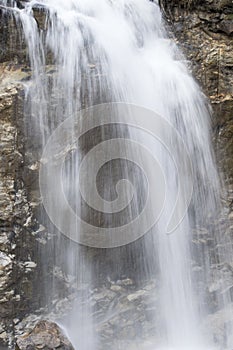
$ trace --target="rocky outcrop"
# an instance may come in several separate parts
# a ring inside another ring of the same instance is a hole
[[[22,31],[17,23],[16,19],[13,14],[14,9],[8,9],[4,6],[0,6],[0,19],[1,17],[0,26],[0,63],[9,62],[13,65],[18,65],[16,64],[28,62],[27,53],[26,47],[24,39],[22,35]]]
[[[19,338],[18,339],[16,345],[16,350],[52,350],[56,349],[63,350],[74,350],[73,346],[63,333],[59,326],[55,323],[43,320],[37,323],[37,324],[31,332]]]
[[[54,273],[52,278],[52,268],[49,264],[49,252],[51,248],[49,244],[54,244],[51,239],[52,237],[40,223],[38,219],[41,208],[41,203],[38,182],[38,161],[39,157],[37,147],[32,143],[36,141],[31,136],[32,130],[29,117],[26,124],[24,117],[25,88],[30,80],[31,70],[23,63],[15,65],[8,62],[0,64],[0,172],[0,305],[0,343],[8,343],[14,335],[16,325],[32,310],[39,309],[47,300],[45,293],[45,285],[49,291],[53,282],[59,296],[63,295],[66,290],[66,283],[64,279]],[[43,261],[45,256],[47,264],[45,270]]]
[[[161,329],[158,328],[160,316],[158,301],[158,293],[156,281],[152,281],[145,283],[139,287],[131,278],[114,281],[109,281],[104,285],[90,289],[80,285],[73,294],[65,298],[53,300],[54,305],[53,312],[48,313],[44,310],[44,318],[53,321],[62,318],[64,323],[67,315],[72,319],[73,305],[76,305],[75,313],[80,312],[79,305],[82,309],[83,294],[88,300],[88,304],[92,305],[94,311],[93,320],[98,339],[97,349],[101,350],[106,349],[118,350],[120,344],[128,349],[135,349],[135,343],[140,348],[149,347],[155,342],[159,342]],[[42,332],[35,332],[35,326],[41,323],[39,316],[35,314],[31,314],[20,323],[16,325],[16,331],[17,343],[20,349],[24,350],[25,346],[33,343],[32,335],[36,334],[36,342],[40,343],[42,349],[44,345],[44,335],[48,340],[50,337],[50,328],[46,327],[42,327]],[[86,343],[86,339],[82,339],[83,335],[77,327],[83,327],[84,318],[76,323],[70,322],[68,330],[73,337],[77,339],[77,333],[80,337],[75,345]],[[89,323],[88,332],[91,338],[91,327]],[[48,332],[47,337],[44,331]]]
[[[0,339],[6,340],[8,332],[12,329],[14,321],[13,320],[20,316],[23,310],[28,308],[28,302],[32,296],[31,281],[32,273],[36,267],[33,254],[35,249],[31,233],[34,223],[32,217],[32,213],[27,198],[27,192],[23,183],[24,148],[22,135],[23,111],[23,91],[21,83],[19,81],[25,78],[25,73],[20,70],[11,69],[6,65],[0,65],[0,72],[1,81],[0,92],[0,111],[1,115],[0,124],[0,133],[1,137],[0,146],[0,237],[0,292],[1,296],[0,303]]]
[[[82,304],[83,292],[88,298],[88,302],[94,310],[93,321],[98,342],[96,347],[98,350],[109,349],[117,350],[120,346],[131,350],[148,348],[149,349],[160,343],[163,336],[164,329],[161,325],[162,316],[160,311],[159,286],[158,281],[154,280],[141,284],[140,287],[130,278],[114,281],[109,281],[104,285],[92,289],[80,287],[66,298],[53,300],[54,306],[53,311],[49,313],[43,310],[44,318],[53,322],[60,319],[65,320],[67,316],[72,319],[72,315],[73,305],[76,305],[75,313],[79,312],[78,306]],[[45,340],[50,342],[51,336],[50,327],[39,327],[39,331],[34,331],[36,326],[41,324],[40,315],[31,313],[15,326],[15,332],[19,348],[24,350],[27,345],[34,345],[33,350],[37,350],[35,342],[36,342],[38,347],[44,348]],[[207,316],[200,326],[207,339],[210,337],[210,343],[214,339],[217,344],[224,344],[225,338],[226,326],[232,324],[232,304],[228,308],[219,310],[214,310],[212,314]],[[78,328],[79,324],[77,320],[77,323],[69,322],[67,328],[69,332],[77,340],[76,347],[83,341],[82,337],[83,335]],[[220,278],[224,277],[219,270],[218,280],[213,281],[209,288],[209,300],[216,289],[221,288]],[[225,268],[225,278],[231,277],[232,282],[232,274]],[[57,340],[58,336],[52,332],[52,337],[56,341],[52,344],[57,344]],[[42,321],[49,325],[54,324],[47,321]],[[91,328],[89,322],[89,332],[91,337]],[[35,334],[35,341],[32,341]],[[76,335],[80,335],[80,340]]]
[[[27,68],[29,65],[29,60],[27,48],[20,21],[17,20],[17,16],[14,15],[17,13],[17,8],[22,9],[27,1],[15,1],[15,5],[13,1],[8,1],[8,5],[4,6],[0,3],[0,63],[9,62],[13,65],[24,64]],[[41,7],[37,7],[36,4],[33,10],[35,19],[39,29],[44,30],[46,29],[46,25],[45,10]],[[16,5],[17,3],[17,7],[14,7]]]

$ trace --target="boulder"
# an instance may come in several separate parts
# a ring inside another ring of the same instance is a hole
[[[60,327],[56,323],[43,320],[37,323],[33,330],[25,334],[17,339],[16,346],[15,350],[51,350],[57,349],[62,350],[74,350],[73,346],[64,334]]]

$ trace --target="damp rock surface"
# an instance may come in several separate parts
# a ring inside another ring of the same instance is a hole
[[[156,344],[160,338],[160,329],[158,329],[158,322],[160,315],[158,301],[158,293],[156,281],[149,281],[140,286],[136,285],[134,280],[127,278],[115,281],[110,281],[105,285],[91,289],[88,285],[82,285],[78,286],[74,293],[62,299],[54,299],[52,309],[47,307],[27,316],[20,322],[15,325],[15,332],[18,344],[19,340],[25,338],[30,340],[29,336],[34,333],[35,327],[46,319],[57,322],[63,326],[70,332],[70,336],[77,333],[76,323],[70,324],[69,319],[72,313],[75,304],[76,306],[75,312],[82,312],[79,308],[83,301],[83,294],[87,296],[88,304],[92,305],[94,311],[93,318],[98,339],[98,350],[112,349],[117,350],[121,346],[122,348],[133,349],[143,348],[146,342]],[[24,345],[31,345],[27,341]],[[19,346],[19,349],[26,349]]]
[[[38,277],[37,261],[38,257],[35,252],[38,251],[38,244],[36,234],[37,224],[33,216],[32,207],[28,197],[28,191],[29,187],[26,183],[24,174],[28,171],[25,162],[25,140],[23,116],[24,106],[24,85],[30,78],[30,70],[25,70],[25,65],[15,65],[11,62],[0,63],[0,252],[0,345],[8,343],[12,336],[16,320],[21,318],[29,311],[30,307],[34,307],[33,303],[39,296],[38,291],[34,286],[34,282]]]
[[[233,120],[232,116],[233,104],[233,4],[231,0],[209,0],[199,1],[193,0],[189,1],[185,0],[160,0],[162,9],[172,35],[175,39],[188,60],[191,73],[193,74],[211,103],[213,111],[212,121],[213,136],[215,147],[215,152],[220,171],[227,187],[228,194],[225,197],[226,203],[226,207],[232,211],[233,195],[233,164],[232,160],[233,148]]]
[[[74,350],[72,345],[61,329],[56,323],[43,320],[38,322],[32,331],[17,339],[16,346],[15,350],[50,350],[54,349],[65,350]]]

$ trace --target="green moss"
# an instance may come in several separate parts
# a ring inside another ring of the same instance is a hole
[[[233,13],[231,14],[226,15],[225,19],[229,20],[233,20]]]

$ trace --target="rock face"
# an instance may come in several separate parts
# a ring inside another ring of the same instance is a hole
[[[38,181],[40,150],[40,145],[38,140],[39,128],[32,128],[32,117],[24,105],[25,98],[24,93],[27,84],[30,84],[31,72],[28,62],[22,31],[17,27],[11,12],[3,12],[0,5],[0,133],[1,137],[0,144],[0,245],[1,252],[0,257],[0,343],[8,343],[14,334],[16,327],[25,316],[31,312],[45,306],[45,299],[48,305],[52,298],[58,299],[65,295],[70,283],[64,277],[66,272],[57,273],[56,265],[51,273],[49,264],[52,259],[51,251],[54,251],[55,241],[52,236],[40,222],[40,216],[42,211]],[[102,271],[109,264],[111,270],[113,262],[112,255],[119,256],[119,250],[109,251],[103,250],[96,252],[96,250],[83,247],[81,252],[89,262],[94,261],[93,266]],[[143,256],[137,257],[135,252],[135,264],[128,273],[130,277],[135,273],[135,269],[139,270]],[[116,273],[116,277],[125,273],[125,261],[119,257],[121,262],[118,267],[113,269]],[[39,27],[43,27],[43,10],[41,14],[37,11],[36,16]],[[120,253],[122,257],[129,254],[129,247],[124,247]],[[60,256],[57,259],[57,266],[67,266]],[[51,291],[53,285],[56,295],[45,295],[45,289]],[[62,245],[68,245],[65,239],[56,243]],[[46,260],[46,267],[42,264]]]
[[[82,305],[83,293],[88,296],[89,302],[95,311],[93,317],[98,340],[96,347],[99,350],[111,349],[116,350],[125,347],[128,349],[133,349],[146,348],[159,341],[161,337],[161,330],[158,325],[161,317],[158,303],[156,281],[150,281],[138,287],[133,280],[129,278],[115,281],[114,282],[109,280],[106,284],[91,290],[87,287],[79,287],[76,292],[63,299],[54,300],[54,305],[53,312],[45,314],[45,319],[54,320],[62,318],[64,323],[64,321],[68,315],[72,315],[73,305],[77,306],[74,312],[79,312],[78,305]],[[36,334],[36,341],[40,342],[42,349],[44,346],[44,335],[48,340],[51,334],[50,327],[44,327],[38,332],[33,331],[38,323],[38,315],[32,314],[16,325],[15,330],[17,337],[17,344],[20,350],[24,350],[26,346],[32,343],[31,335]],[[70,334],[76,338],[78,331],[76,322],[68,322]],[[29,329],[28,333],[25,336],[21,334]],[[48,337],[45,333],[48,332]],[[82,344],[82,337],[80,341]]]
[[[133,350],[140,349],[153,349],[156,344],[160,344],[163,338],[164,328],[161,324],[162,314],[161,314],[159,294],[158,288],[159,284],[156,280],[147,282],[137,286],[133,280],[129,278],[122,279],[124,280],[110,281],[103,286],[95,288],[91,290],[81,288],[67,298],[54,300],[54,305],[53,312],[49,313],[44,312],[44,318],[51,320],[62,319],[64,320],[72,314],[73,305],[81,305],[84,291],[89,298],[89,302],[95,311],[93,315],[96,335],[98,342],[96,349],[101,350],[119,350],[119,347]],[[58,336],[55,327],[55,331],[50,331],[51,327],[45,326],[39,327],[39,331],[34,331],[36,325],[41,325],[37,314],[31,314],[15,326],[15,332],[17,339],[18,348],[23,350],[30,345],[33,350],[37,349],[36,343],[39,349],[44,349],[45,344],[45,340],[50,343],[56,344]],[[213,336],[217,344],[224,344],[226,325],[232,324],[232,305],[225,309],[214,310],[204,321],[201,325],[201,330],[211,342]],[[229,282],[232,284],[232,271],[219,271],[216,281],[212,281],[209,285],[209,293],[208,300],[210,301],[216,289],[221,288],[220,284],[221,278],[230,278]],[[77,335],[77,325],[73,322],[68,322],[70,334]],[[208,333],[211,328],[211,335]],[[26,330],[26,334],[22,335]]]
[[[168,25],[174,34],[181,48],[191,63],[191,69],[194,75],[202,87],[205,93],[210,99],[214,113],[212,123],[213,127],[217,160],[220,168],[224,170],[224,175],[228,188],[228,204],[231,208],[233,198],[232,194],[233,186],[233,165],[232,161],[233,147],[233,121],[232,117],[233,105],[233,4],[231,0],[206,0],[202,1],[196,0],[161,0],[161,5],[163,9],[165,18],[168,20]]]
[[[75,350],[70,342],[65,336],[59,326],[55,323],[47,321],[40,321],[30,333],[18,338],[16,345],[16,350],[51,350],[57,349],[62,350]]]
[[[16,64],[20,61],[25,60],[26,54],[25,46],[22,42],[20,33],[17,29],[16,23],[14,18],[9,11],[5,12],[4,10],[0,9],[0,15],[1,19],[0,24],[0,63],[7,62],[11,62]]]
[[[21,61],[16,66],[10,62],[0,63],[0,166],[0,344],[8,342],[14,332],[15,327],[26,314],[42,306],[46,297],[44,293],[44,283],[50,289],[50,280],[45,277],[49,274],[49,264],[46,269],[42,275],[43,263],[43,256],[47,256],[49,247],[47,243],[51,240],[45,228],[38,222],[36,213],[40,212],[40,197],[38,187],[38,168],[36,160],[38,160],[38,153],[28,152],[29,145],[25,128],[31,127],[25,123],[24,116],[25,85],[30,79],[30,69]],[[58,291],[65,292],[64,281],[55,276],[54,282]],[[42,293],[38,292],[38,284],[43,291]]]
[[[47,255],[47,243],[50,239],[46,230],[36,219],[40,210],[40,197],[38,189],[38,166],[37,161],[39,157],[32,140],[28,142],[27,131],[32,129],[30,125],[31,118],[25,124],[25,86],[30,81],[31,75],[25,43],[21,27],[16,22],[12,13],[13,9],[7,10],[3,9],[4,6],[0,6],[0,252],[0,346],[9,342],[14,332],[15,327],[25,315],[33,309],[39,309],[44,303],[45,294],[38,292],[38,283],[44,292],[44,284],[49,282],[41,279],[42,273],[43,256]],[[34,10],[38,24],[42,28],[45,19],[43,11]],[[59,288],[64,291],[64,283],[59,280]],[[27,151],[30,147],[35,150],[35,154]],[[43,275],[49,274],[49,265]]]
[[[17,81],[23,78],[25,74],[18,71],[9,69],[1,64],[0,69],[1,82],[0,91],[0,111],[1,115],[0,126],[0,133],[1,137],[0,146],[0,239],[0,292],[1,296],[0,303],[0,339],[6,338],[6,327],[8,330],[13,326],[12,321],[26,305],[30,294],[30,286],[31,272],[35,269],[36,263],[30,270],[26,264],[33,261],[33,244],[30,233],[29,233],[33,226],[32,213],[27,200],[27,193],[22,178],[24,159],[24,150],[21,130],[22,116],[22,105],[23,93],[22,86]]]

